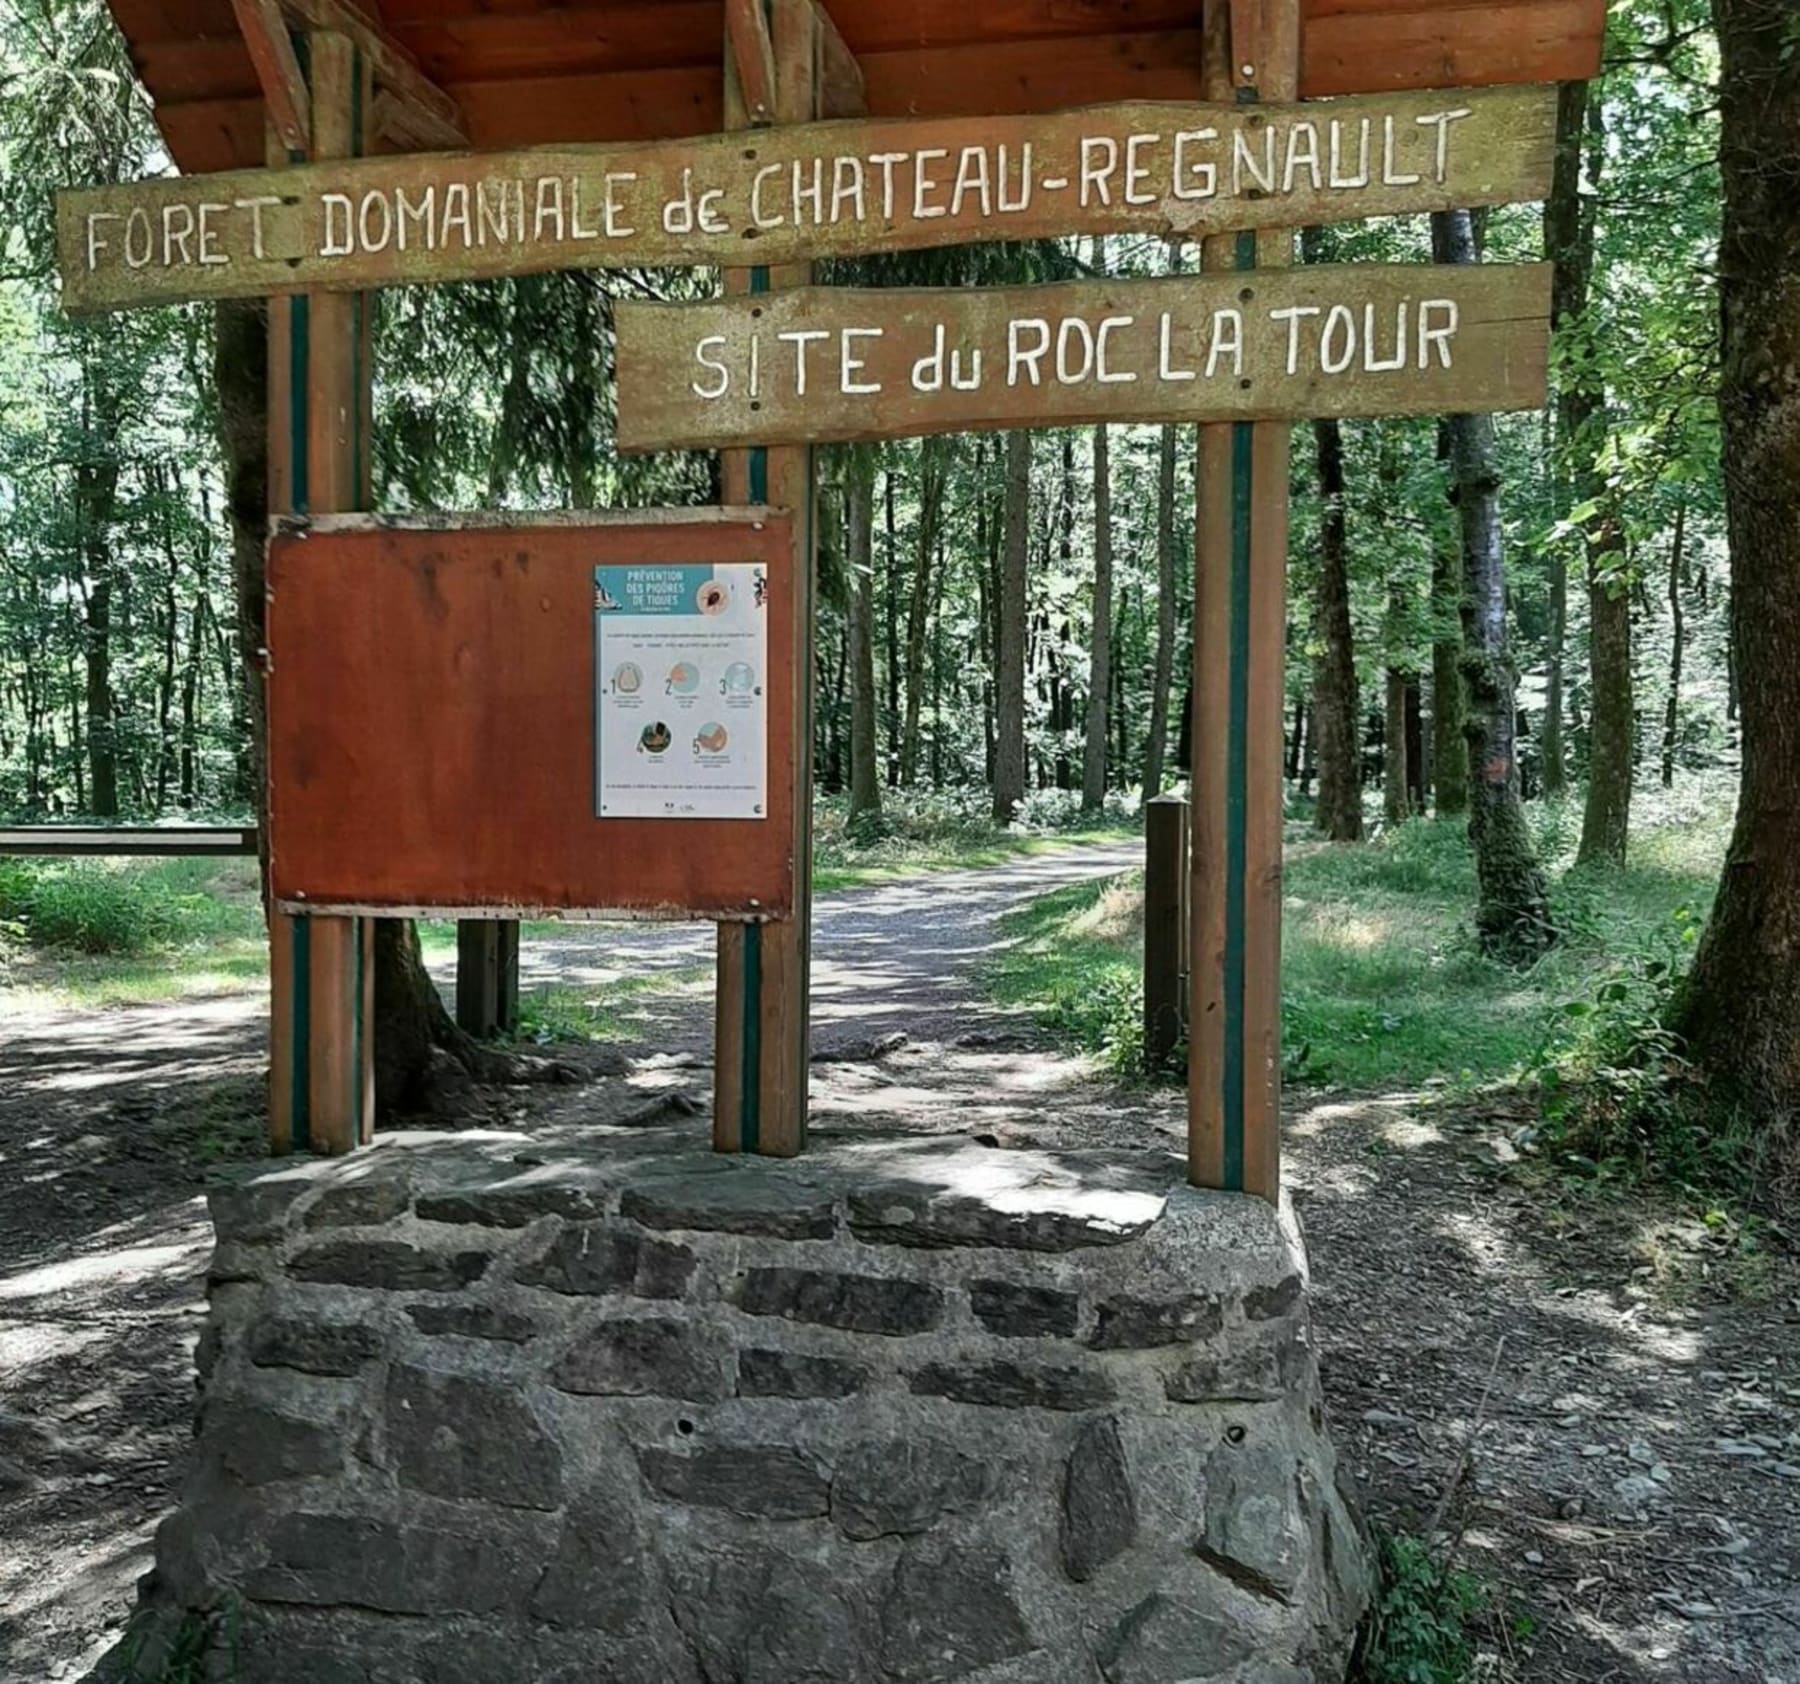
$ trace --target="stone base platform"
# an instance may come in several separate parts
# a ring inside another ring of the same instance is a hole
[[[827,1142],[796,1164],[712,1156],[694,1128],[545,1139],[508,1135],[395,1135],[355,1159],[280,1167],[213,1195],[218,1244],[201,1353],[202,1414],[181,1508],[162,1528],[134,1660],[116,1659],[110,1677],[152,1676],[170,1640],[210,1626],[217,1676],[280,1684],[1095,1684],[1320,1684],[1339,1678],[1367,1585],[1364,1543],[1336,1487],[1308,1334],[1304,1261],[1294,1225],[1257,1200],[1188,1190],[1166,1153],[1053,1154],[918,1137]]]

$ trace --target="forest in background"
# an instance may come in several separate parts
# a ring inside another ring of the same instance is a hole
[[[1559,263],[1553,408],[1496,425],[1506,594],[1524,796],[1586,795],[1583,857],[1623,858],[1631,788],[1732,763],[1734,715],[1716,416],[1718,185],[1714,37],[1696,0],[1636,0],[1614,10],[1607,74],[1586,96],[1565,94],[1554,201],[1476,219],[1487,256]],[[214,366],[215,316],[199,305],[70,322],[57,308],[48,223],[50,185],[131,179],[168,166],[100,0],[7,0],[0,79],[0,198],[11,233],[0,290],[0,815],[15,820],[247,815],[254,797]],[[1038,823],[1135,803],[1181,781],[1191,636],[1194,431],[1117,427],[906,442],[823,455],[818,779],[866,831],[895,792],[943,793]],[[1459,529],[1447,429],[1432,421],[1319,423],[1295,429],[1287,776],[1329,836],[1464,805]],[[706,275],[570,274],[379,295],[376,496],[382,509],[623,507],[711,500],[716,469],[706,456],[623,459],[611,452],[610,308],[614,295],[672,296],[711,284]],[[836,267],[834,278],[957,285],[1100,272],[1165,273],[1182,259],[1158,241],[1119,240],[947,252]],[[1430,260],[1431,230],[1417,218],[1308,232],[1306,261]]]

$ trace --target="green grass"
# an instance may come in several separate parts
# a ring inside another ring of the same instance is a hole
[[[1291,826],[1285,869],[1282,991],[1285,1059],[1290,1079],[1365,1091],[1445,1081],[1474,1088],[1526,1069],[1567,1029],[1566,1008],[1632,955],[1676,949],[1705,916],[1723,855],[1729,821],[1728,794],[1703,787],[1669,797],[1641,795],[1630,867],[1620,872],[1575,872],[1569,864],[1580,816],[1572,807],[1531,808],[1552,877],[1553,904],[1566,936],[1545,958],[1525,972],[1485,959],[1472,938],[1475,874],[1461,821],[1414,821],[1363,845],[1333,846],[1314,841],[1303,825]],[[1124,1040],[1141,963],[1141,881],[1072,885],[1014,916],[1006,932],[1017,945],[990,970],[991,991],[1004,1002],[1034,1008],[1073,1044],[1130,1063]]]
[[[240,990],[266,976],[266,948],[253,859],[144,861],[0,859],[0,994],[16,1000],[95,1005],[148,1002],[172,997]]]
[[[707,967],[689,969],[615,978],[583,989],[549,984],[521,994],[519,1040],[546,1045],[640,1037],[645,1027],[647,998],[711,986],[713,972]]]

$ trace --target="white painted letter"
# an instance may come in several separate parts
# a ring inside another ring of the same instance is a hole
[[[1177,132],[1174,139],[1173,193],[1177,199],[1188,200],[1211,198],[1217,192],[1217,164],[1210,159],[1190,164],[1185,156],[1188,145],[1217,139],[1217,130],[1212,127],[1198,130]],[[1185,185],[1185,177],[1193,175],[1198,184],[1192,187]]]
[[[1021,318],[1010,321],[1008,332],[1008,387],[1019,385],[1019,369],[1028,367],[1030,385],[1036,388],[1040,383],[1039,364],[1050,344],[1050,330],[1046,320],[1034,318]],[[1022,343],[1022,333],[1029,328],[1037,335],[1037,345],[1027,348]]]
[[[878,328],[868,329],[846,328],[842,330],[840,372],[840,391],[847,395],[870,395],[879,393],[882,389],[881,382],[856,382],[852,376],[866,367],[864,361],[852,355],[852,340],[860,338],[882,338],[884,330]]]
[[[1438,132],[1435,156],[1434,182],[1443,186],[1447,178],[1450,125],[1468,118],[1473,114],[1470,108],[1457,108],[1445,112],[1420,117],[1414,120],[1421,127],[1437,126]]]
[[[1119,150],[1116,140],[1108,136],[1089,136],[1081,139],[1080,204],[1084,209],[1092,202],[1110,206],[1109,178],[1117,170]],[[1090,186],[1095,198],[1090,202]]]
[[[1170,383],[1191,381],[1198,377],[1196,370],[1175,368],[1172,359],[1172,318],[1170,312],[1165,311],[1160,315],[1159,336],[1158,376],[1159,382]]]
[[[1098,383],[1107,384],[1135,383],[1139,377],[1132,371],[1109,372],[1107,365],[1107,342],[1109,334],[1116,329],[1133,326],[1136,318],[1132,316],[1118,316],[1104,319],[1098,330],[1096,338],[1095,363],[1096,379]]]
[[[1139,163],[1138,155],[1141,148],[1156,145],[1161,139],[1160,134],[1132,134],[1126,141],[1123,199],[1126,204],[1147,205],[1156,203],[1158,195],[1152,191],[1140,191],[1140,185],[1150,174],[1148,167]]]
[[[722,335],[712,335],[701,339],[695,347],[695,359],[700,366],[717,373],[717,384],[708,390],[698,379],[691,383],[693,393],[704,400],[715,400],[723,396],[730,387],[730,372],[723,360],[711,357],[707,354],[710,347],[724,348],[727,339]]]
[[[320,197],[325,216],[324,242],[317,254],[321,257],[339,257],[351,254],[354,248],[354,241],[352,221],[353,204],[349,196],[328,192]],[[342,213],[342,236],[335,235],[334,223],[337,213]]]
[[[281,204],[279,196],[268,195],[236,200],[233,208],[250,209],[252,217],[252,242],[253,256],[258,259],[265,258],[263,212],[265,207]]]
[[[795,396],[804,397],[807,392],[807,347],[810,342],[821,341],[830,337],[827,330],[801,330],[781,331],[777,336],[778,341],[794,344],[795,350]]]
[[[1271,321],[1286,321],[1289,329],[1286,367],[1289,375],[1297,374],[1299,365],[1299,325],[1301,318],[1321,316],[1321,308],[1314,306],[1296,306],[1269,311]]]
[[[119,213],[90,212],[86,218],[87,230],[87,268],[90,273],[97,267],[97,258],[100,251],[108,248],[108,242],[97,237],[97,226],[101,223],[121,220]],[[262,255],[259,249],[257,256]]]
[[[1419,334],[1418,367],[1422,371],[1430,366],[1430,346],[1436,345],[1443,368],[1450,369],[1453,365],[1451,342],[1458,330],[1460,317],[1458,304],[1453,300],[1423,300],[1419,306]],[[1432,326],[1430,318],[1434,312],[1442,312],[1446,320],[1443,326]]]
[[[1231,373],[1234,378],[1241,377],[1243,370],[1244,321],[1241,311],[1234,306],[1214,311],[1205,375],[1208,380],[1214,378],[1220,361],[1228,355],[1231,359]]]

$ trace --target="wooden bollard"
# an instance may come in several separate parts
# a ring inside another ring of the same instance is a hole
[[[519,1017],[519,923],[512,920],[460,920],[457,927],[456,1016],[459,1027],[479,1040],[517,1032]]]
[[[1144,940],[1144,1028],[1146,1065],[1153,1070],[1167,1066],[1184,1038],[1189,932],[1189,804],[1185,797],[1165,794],[1146,803],[1146,870]]]

